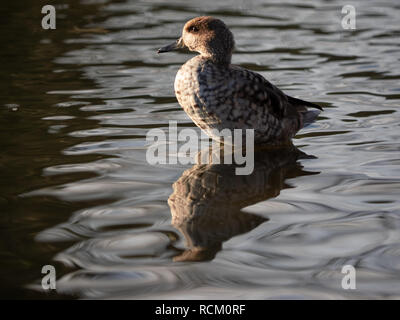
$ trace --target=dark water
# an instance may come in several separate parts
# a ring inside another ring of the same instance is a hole
[[[35,298],[239,298],[400,298],[400,146],[399,142],[400,62],[400,4],[396,1],[351,1],[357,11],[357,28],[354,32],[341,28],[341,9],[346,1],[140,1],[87,0],[62,2],[19,0],[2,5],[0,12],[3,25],[0,31],[1,174],[0,191],[0,280],[2,297]],[[258,153],[254,172],[249,176],[236,176],[232,166],[210,165],[149,165],[146,161],[146,134],[150,128],[165,128],[170,120],[177,120],[181,129],[194,126],[177,104],[173,91],[173,80],[179,66],[192,55],[183,53],[156,55],[155,50],[176,38],[185,20],[203,14],[218,16],[229,25],[236,38],[235,63],[259,72],[289,94],[318,103],[326,108],[316,123],[299,134],[294,141],[299,150]],[[53,264],[57,271],[57,290],[44,294],[40,286],[42,265]],[[41,5],[57,3],[57,30],[41,30]],[[343,290],[341,267],[348,264],[355,265],[357,272],[357,290]]]

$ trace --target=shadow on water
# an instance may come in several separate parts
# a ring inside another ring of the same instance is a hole
[[[248,175],[236,175],[237,164],[197,164],[183,172],[182,176],[173,184],[173,191],[168,200],[172,217],[172,225],[184,235],[187,245],[187,249],[179,255],[174,257],[174,261],[203,261],[212,260],[222,248],[222,243],[233,237],[250,231],[269,219],[264,217],[244,212],[242,209],[251,205],[277,197],[282,189],[291,187],[285,180],[302,176],[318,174],[320,173],[305,171],[298,160],[315,157],[307,155],[294,146],[289,148],[269,150],[259,150],[255,152],[254,161],[254,171]]]
[[[399,71],[398,0],[357,2],[357,31],[343,30],[340,23],[341,2],[316,0],[309,6],[296,3],[274,3],[233,1],[228,4],[214,1],[180,1],[89,0],[18,0],[4,5],[0,10],[2,17],[0,61],[3,69],[0,75],[0,231],[0,297],[47,299],[72,298],[161,297],[226,298],[248,297],[257,298],[398,298],[400,257],[399,172]],[[206,165],[191,168],[176,182],[170,200],[173,224],[186,238],[188,244],[184,253],[170,222],[171,213],[166,201],[171,193],[171,185],[184,171],[182,166],[153,166],[144,161],[147,146],[145,137],[149,129],[166,127],[171,119],[177,120],[179,128],[193,128],[193,124],[179,107],[174,96],[173,80],[180,65],[192,56],[183,53],[157,57],[155,50],[167,40],[176,37],[187,19],[201,14],[214,15],[222,19],[232,28],[237,45],[233,63],[256,70],[288,94],[322,104],[326,110],[314,125],[302,131],[294,140],[306,151],[319,157],[311,166],[322,173],[311,177],[297,162],[306,155],[289,150],[260,153],[251,176],[235,176],[234,166]],[[342,265],[356,263],[360,268],[357,272],[357,290],[344,292],[340,286]],[[41,267],[50,264],[57,269],[57,290],[45,293],[41,287]],[[57,10],[57,30],[42,30],[41,6],[54,3]],[[206,263],[171,263],[178,250],[181,254],[174,260],[213,260]],[[272,199],[288,186],[287,179],[296,177],[297,186]],[[40,290],[31,290],[30,284],[36,285]]]

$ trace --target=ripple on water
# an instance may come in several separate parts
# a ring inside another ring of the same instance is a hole
[[[58,249],[54,259],[73,269],[57,280],[57,292],[85,298],[198,299],[244,299],[399,298],[400,237],[399,168],[399,49],[398,24],[399,8],[394,1],[353,2],[357,9],[357,30],[347,31],[340,27],[340,14],[343,3],[339,1],[315,1],[311,4],[233,0],[228,3],[213,1],[176,1],[167,5],[159,0],[150,2],[112,1],[104,2],[88,26],[93,32],[70,33],[63,42],[68,51],[53,59],[54,72],[65,82],[42,89],[51,100],[52,111],[41,114],[40,121],[60,146],[55,160],[40,166],[46,183],[28,185],[22,198],[54,199],[56,203],[69,206],[70,216],[58,224],[54,223],[55,208],[46,229],[37,230],[35,240],[39,245],[50,244]],[[257,71],[291,95],[321,104],[325,109],[316,123],[300,132],[294,141],[302,151],[315,157],[293,158],[265,153],[252,176],[243,179],[217,166],[199,167],[188,165],[149,165],[145,158],[148,145],[145,138],[150,128],[167,128],[169,120],[176,120],[181,128],[193,128],[192,124],[176,102],[173,91],[173,80],[180,65],[192,55],[185,53],[155,54],[156,48],[176,38],[186,20],[200,14],[217,15],[233,28],[237,48],[232,62]],[[357,266],[357,290],[341,290],[342,268],[346,263]],[[21,145],[33,147],[47,145],[47,136],[25,137]],[[19,113],[25,110],[24,104],[18,104]],[[94,33],[93,28],[108,32]],[[81,179],[83,172],[92,174]]]

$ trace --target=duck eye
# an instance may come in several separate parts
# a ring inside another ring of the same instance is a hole
[[[189,32],[197,32],[200,30],[195,26],[190,26],[188,29]]]

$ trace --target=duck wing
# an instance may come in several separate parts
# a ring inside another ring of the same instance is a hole
[[[242,85],[241,90],[247,93],[247,99],[248,99],[262,108],[266,108],[269,114],[271,115],[282,124],[287,133],[292,136],[299,130],[307,126],[313,122],[323,110],[321,106],[313,103],[289,96],[284,93],[278,88],[272,84],[261,75],[255,72],[236,66],[232,68],[237,73],[236,76],[241,78]],[[314,108],[319,110],[308,110],[308,108]]]
[[[289,96],[287,96],[289,103],[296,107],[298,106],[299,107],[303,106],[308,107],[315,108],[320,110],[323,111],[323,108],[320,106],[316,104],[309,102],[296,98]]]

